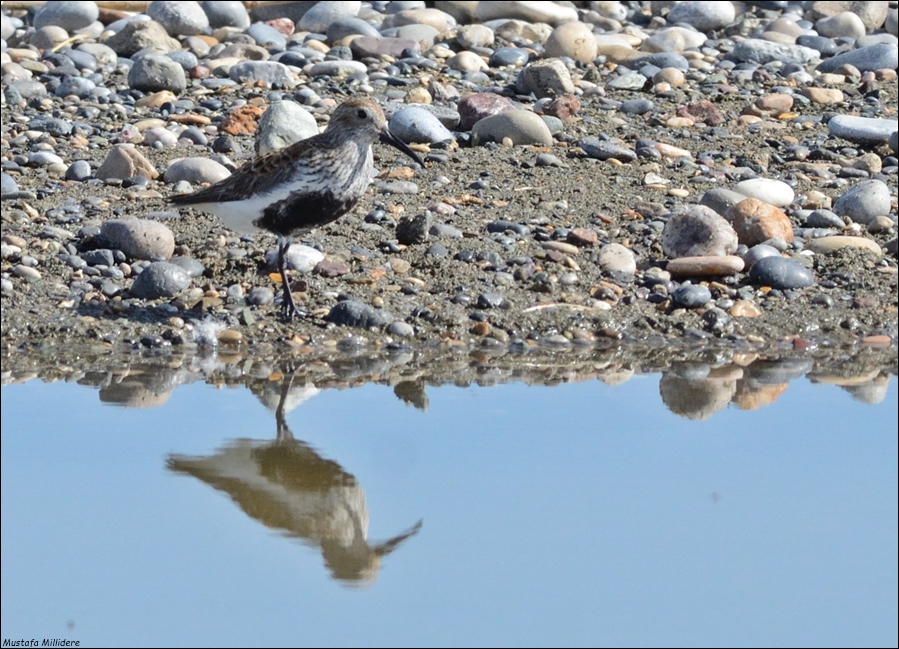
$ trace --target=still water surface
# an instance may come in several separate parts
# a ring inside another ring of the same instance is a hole
[[[894,369],[881,373],[875,398],[798,373],[766,398],[718,403],[708,390],[680,398],[671,395],[717,373],[727,386],[734,368],[629,373],[626,380],[589,380],[550,387],[511,382],[488,387],[364,385],[350,389],[325,389],[282,372],[230,387],[189,380],[155,400],[69,382],[8,382],[2,389],[2,638],[64,638],[90,645],[498,645],[895,646],[897,642],[897,392]]]

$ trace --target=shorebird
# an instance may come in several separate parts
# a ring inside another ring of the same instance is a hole
[[[333,222],[355,206],[372,180],[373,168],[372,145],[377,139],[398,149],[424,168],[422,159],[402,141],[389,132],[383,111],[377,104],[365,98],[351,98],[336,108],[324,132],[258,158],[243,166],[229,177],[195,193],[173,196],[170,201],[214,214],[230,229],[247,234],[263,231],[278,235],[277,265],[283,284],[282,316],[286,321],[304,315],[295,304],[286,275],[286,254],[293,236],[304,234],[317,227]]]

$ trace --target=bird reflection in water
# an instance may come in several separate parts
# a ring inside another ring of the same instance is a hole
[[[280,381],[264,380],[250,387],[264,405],[274,410],[277,423],[277,436],[274,442],[246,439],[234,440],[211,456],[170,455],[167,461],[169,470],[195,477],[226,494],[248,515],[266,526],[320,548],[325,562],[333,577],[348,585],[364,585],[377,579],[381,560],[422,527],[421,521],[402,533],[378,544],[370,544],[367,538],[369,516],[364,491],[354,476],[334,461],[324,458],[305,442],[294,438],[285,419],[286,413],[320,391],[313,386],[295,385],[292,371]]]

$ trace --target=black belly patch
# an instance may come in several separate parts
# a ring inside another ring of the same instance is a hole
[[[283,200],[272,204],[264,210],[261,217],[254,222],[254,226],[282,236],[287,236],[325,225],[335,220],[353,208],[358,201],[358,197],[337,198],[330,191],[321,193],[300,193],[292,194]]]

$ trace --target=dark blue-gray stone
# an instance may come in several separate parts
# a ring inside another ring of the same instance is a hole
[[[522,67],[528,62],[529,56],[528,52],[522,48],[510,47],[500,47],[494,51],[489,60],[489,66],[492,68],[506,66],[513,66]]]
[[[425,252],[425,256],[444,257],[448,256],[449,252],[447,248],[440,244],[433,244],[427,248]]]
[[[672,300],[675,305],[685,308],[698,308],[706,304],[713,299],[710,291],[706,286],[689,284],[680,287],[674,291],[671,295]]]
[[[274,300],[274,291],[269,287],[261,286],[263,287],[254,287],[246,294],[246,303],[250,305],[263,305],[272,304]]]
[[[643,114],[652,111],[654,107],[654,104],[650,99],[631,99],[623,101],[619,107],[618,111],[627,114]]]
[[[590,157],[605,161],[613,158],[623,162],[629,162],[636,159],[636,153],[632,150],[610,141],[601,140],[596,137],[591,136],[582,139],[579,143],[580,148]]]
[[[240,29],[245,29],[250,26],[250,18],[244,3],[239,1],[203,1],[201,6],[208,18],[210,25],[213,29],[221,27],[236,27]]]
[[[30,120],[28,124],[28,129],[44,132],[54,136],[67,136],[71,134],[73,128],[72,123],[66,120],[55,118],[37,117]]]
[[[390,313],[373,307],[357,300],[346,300],[338,303],[331,310],[328,316],[329,321],[338,325],[363,328],[376,327],[383,327],[391,323],[395,319]]]
[[[508,230],[513,232],[521,236],[526,236],[530,234],[530,230],[528,226],[503,219],[498,219],[487,224],[487,231],[491,233],[502,233]]]
[[[750,269],[758,260],[769,257],[780,256],[780,252],[772,246],[764,244],[757,244],[745,252],[741,257],[744,262],[744,269]]]
[[[812,271],[795,261],[779,256],[771,256],[757,260],[750,269],[750,278],[757,284],[782,290],[808,287],[815,283]]]
[[[796,38],[796,44],[802,46],[811,48],[820,52],[823,58],[830,56],[836,52],[838,48],[837,44],[833,39],[814,34],[803,34]]]
[[[150,263],[137,277],[134,281],[131,288],[131,294],[141,299],[154,299],[166,297],[173,297],[190,286],[191,279],[187,272],[179,266],[168,262],[159,261]]]
[[[285,49],[287,42],[286,36],[271,26],[264,23],[254,23],[247,29],[245,33],[252,38],[253,38],[257,45],[279,49]]]
[[[805,225],[810,228],[842,228],[846,225],[841,218],[837,214],[830,210],[824,209],[818,209],[811,212],[805,221]]]
[[[75,96],[82,99],[91,95],[92,91],[96,88],[96,84],[87,78],[75,76],[71,76],[65,78],[56,89],[54,93],[57,97]]]
[[[90,265],[94,266],[99,265],[108,266],[112,266],[115,264],[115,260],[113,251],[109,249],[96,249],[81,253],[81,257]]]
[[[677,68],[682,71],[687,71],[689,68],[689,62],[683,55],[672,52],[658,52],[628,62],[627,67],[633,70],[636,70],[643,66],[650,65],[655,66],[661,69],[669,67]]]

